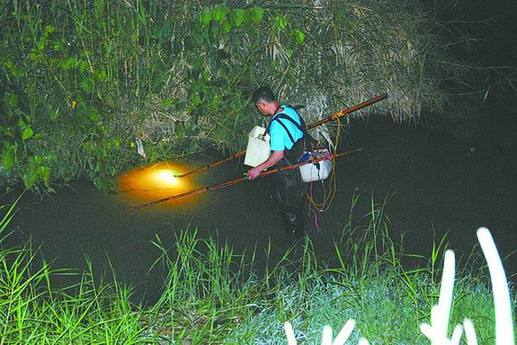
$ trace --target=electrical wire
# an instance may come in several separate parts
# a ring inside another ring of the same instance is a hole
[[[334,161],[330,175],[330,177],[328,180],[328,187],[327,189],[325,180],[321,180],[321,186],[323,193],[322,200],[317,202],[314,192],[314,182],[311,182],[310,184],[308,193],[306,194],[309,201],[309,211],[313,213],[315,224],[317,231],[320,231],[319,220],[318,222],[317,212],[322,213],[328,210],[331,206],[335,198],[337,190],[336,165]],[[335,139],[335,143],[334,148],[337,148],[339,145],[339,141],[341,133],[341,127],[340,118],[337,118],[336,121],[337,127]],[[329,150],[332,154],[332,148],[329,144]]]

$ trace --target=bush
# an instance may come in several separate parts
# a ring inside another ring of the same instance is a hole
[[[0,65],[1,162],[0,179],[7,187],[21,181],[29,188],[44,187],[85,176],[100,186],[123,169],[142,163],[133,143],[137,137],[143,140],[149,162],[190,155],[211,148],[234,152],[243,148],[247,130],[253,126],[255,109],[249,103],[250,94],[259,85],[270,84],[286,102],[313,105],[307,117],[317,117],[385,92],[391,97],[371,108],[400,120],[418,116],[422,108],[438,109],[443,105],[444,95],[437,87],[446,72],[438,56],[437,42],[430,32],[431,22],[417,6],[387,1],[364,1],[344,0],[328,2],[274,2],[267,6],[207,5],[189,1],[145,2],[140,0],[117,2],[98,0],[91,2],[60,0],[44,2],[2,0],[1,4]]]

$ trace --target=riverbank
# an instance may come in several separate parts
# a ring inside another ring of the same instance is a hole
[[[275,265],[269,266],[258,275],[254,270],[254,254],[238,255],[228,246],[221,246],[214,240],[201,240],[195,230],[182,232],[175,240],[175,247],[168,249],[158,237],[153,243],[161,253],[153,264],[164,267],[163,290],[157,302],[146,306],[131,302],[133,287],[122,283],[115,277],[107,280],[95,274],[89,263],[87,272],[74,274],[77,283],[66,287],[54,288],[54,278],[73,273],[67,269],[53,269],[51,264],[39,265],[35,259],[38,253],[29,246],[16,250],[2,247],[0,253],[1,276],[0,285],[1,343],[67,343],[247,344],[278,344],[286,342],[282,324],[289,320],[293,325],[300,343],[312,343],[319,340],[323,325],[329,324],[338,330],[349,317],[357,320],[357,328],[352,337],[357,341],[360,335],[381,344],[421,343],[426,341],[418,327],[421,322],[428,322],[432,305],[437,303],[444,242],[434,243],[432,255],[428,259],[420,257],[421,266],[410,270],[402,267],[403,254],[397,244],[390,239],[388,225],[379,218],[381,210],[375,208],[370,215],[367,227],[355,227],[350,222],[343,228],[341,240],[335,242],[334,255],[340,264],[334,266],[322,265],[310,239],[296,245]],[[478,252],[474,252],[456,275],[457,279],[451,323],[455,324],[467,317],[473,320],[479,343],[483,344],[493,339],[495,327],[488,273]],[[513,306],[517,303],[513,289]]]

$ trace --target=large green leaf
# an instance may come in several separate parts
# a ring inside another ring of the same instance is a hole
[[[107,78],[107,73],[104,69],[100,69],[95,72],[95,76],[96,80],[101,81],[99,82],[104,82]]]
[[[285,17],[286,16],[281,15],[275,18],[275,24],[277,28],[279,31],[283,31],[287,26],[287,21]]]
[[[295,31],[294,29],[294,36],[298,44],[303,44],[303,43],[305,39],[305,34],[301,31],[296,29]]]
[[[213,14],[213,19],[216,21],[221,22],[225,17],[226,12],[226,8],[222,6],[218,6],[214,9]]]
[[[90,121],[95,122],[99,121],[100,117],[100,114],[97,109],[93,108],[90,108],[87,113],[87,115]]]
[[[205,10],[202,14],[200,18],[201,19],[201,23],[206,27],[210,22],[212,19],[212,12],[208,10]]]
[[[16,108],[18,104],[18,99],[17,95],[9,92],[6,92],[4,96],[4,103],[5,103],[7,107],[14,108]]]
[[[253,19],[257,24],[260,23],[264,15],[264,9],[260,7],[254,7],[252,11],[252,17]]]
[[[15,146],[13,145],[11,146],[5,146],[2,153],[2,164],[5,170],[9,170],[10,169],[14,166],[15,162]]]
[[[236,27],[240,27],[244,22],[246,17],[245,12],[244,10],[239,8],[240,9],[235,10],[234,15],[234,23]]]
[[[22,130],[21,134],[22,140],[27,140],[32,137],[34,133],[31,127],[26,127]]]

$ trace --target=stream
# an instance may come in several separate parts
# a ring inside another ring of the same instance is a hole
[[[372,116],[368,119],[353,118],[343,133],[341,151],[363,148],[361,152],[339,159],[336,165],[336,195],[330,209],[318,215],[319,224],[312,222],[307,227],[318,257],[323,261],[334,262],[334,239],[346,224],[353,195],[360,195],[353,214],[359,221],[369,212],[371,199],[378,203],[387,198],[386,213],[389,217],[391,237],[396,240],[404,234],[404,252],[430,256],[433,238],[436,242],[446,234],[450,247],[462,255],[468,255],[477,242],[475,232],[481,225],[489,228],[503,257],[507,274],[514,282],[517,271],[517,255],[513,252],[517,247],[517,113],[500,110],[496,116],[488,112],[477,115],[476,122],[452,119],[418,125],[414,123],[396,123],[381,116]],[[34,247],[41,247],[41,253],[53,266],[84,270],[87,256],[96,272],[109,272],[108,257],[118,278],[135,286],[135,297],[153,301],[158,297],[162,284],[162,273],[148,270],[161,252],[150,242],[159,237],[167,247],[172,248],[176,236],[183,231],[197,231],[200,238],[212,237],[233,247],[236,253],[256,251],[261,254],[271,247],[269,260],[274,263],[293,243],[283,232],[280,217],[271,198],[267,181],[259,179],[169,204],[165,203],[136,211],[130,208],[138,202],[124,193],[108,194],[100,192],[89,182],[81,181],[61,188],[43,200],[26,192],[19,205],[19,209],[9,229],[14,232],[6,241],[8,246],[19,246],[31,239]],[[239,176],[245,171],[241,161],[234,161],[191,178],[194,187],[222,181]],[[187,164],[197,166],[223,157],[216,154],[206,154]],[[260,262],[262,255],[257,255],[258,266],[266,264]]]

